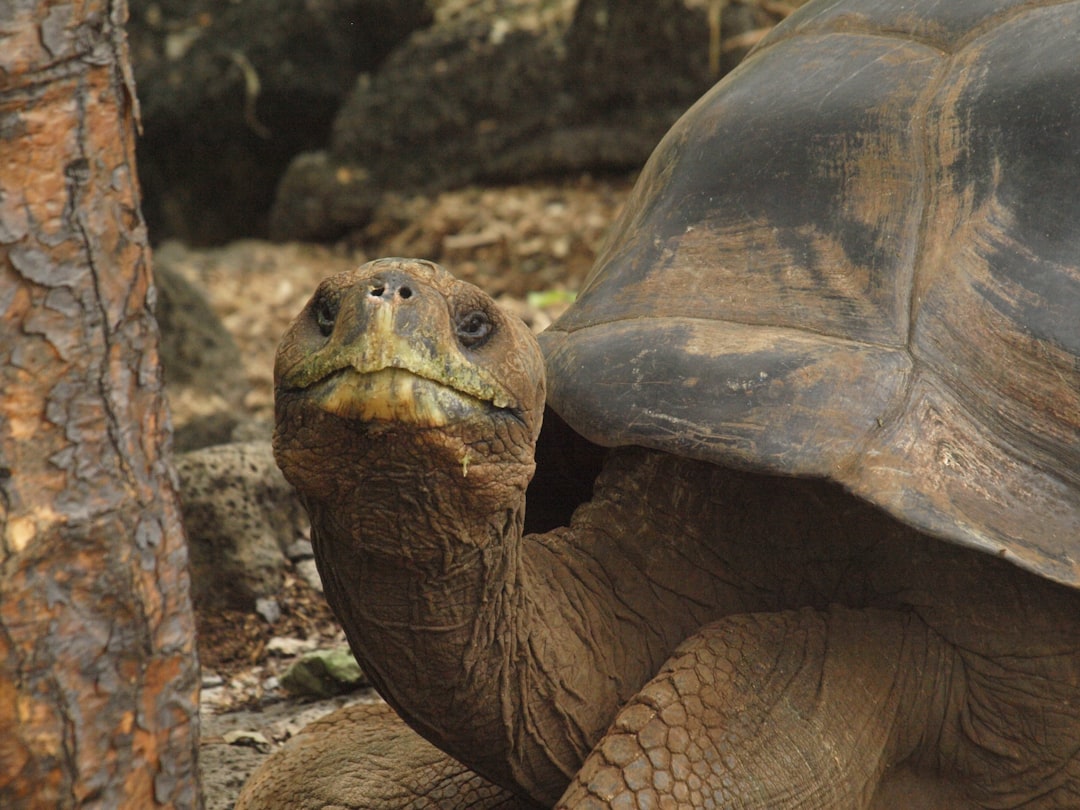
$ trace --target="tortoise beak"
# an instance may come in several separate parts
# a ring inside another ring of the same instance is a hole
[[[386,269],[339,284],[337,289],[318,292],[285,337],[274,368],[278,391],[303,391],[309,401],[325,411],[350,420],[403,422],[423,427],[439,427],[492,410],[515,410],[518,406],[512,396],[487,368],[466,356],[456,339],[446,296],[422,277],[399,269]]]
[[[441,427],[486,409],[486,403],[450,387],[418,376],[404,369],[389,368],[363,374],[353,369],[344,369],[315,388],[312,393],[322,409],[339,417],[363,421],[382,421],[407,422],[423,427]]]

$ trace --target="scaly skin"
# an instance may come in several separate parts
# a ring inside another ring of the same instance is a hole
[[[407,726],[384,704],[360,704],[350,705],[308,725],[251,778],[237,804],[235,810],[250,810],[257,807],[274,807],[292,810],[362,810],[375,807],[394,807],[412,810],[435,810],[446,807],[467,807],[473,810],[521,810],[529,805],[479,776],[423,740]]]
[[[522,535],[526,491],[543,407],[542,357],[531,335],[474,288],[425,263],[386,259],[327,281],[283,341],[278,360],[276,456],[311,514],[316,555],[328,596],[359,660],[390,704],[424,737],[495,784],[540,806],[587,807],[717,806],[746,808],[1065,807],[1080,803],[1080,597],[1001,562],[924,537],[824,482],[767,478],[631,447],[611,453],[591,502],[578,509],[570,525],[543,535]],[[342,807],[480,807],[474,791],[415,805],[379,799],[410,779],[408,763],[422,756],[399,727],[392,734],[403,772],[387,774],[385,751],[359,754],[336,799]],[[441,382],[417,397],[419,382],[370,385],[354,375],[381,372],[386,365]],[[246,808],[284,808],[264,774],[240,805]],[[331,722],[320,738],[329,749],[351,743]],[[293,755],[285,751],[268,766],[281,774]]]

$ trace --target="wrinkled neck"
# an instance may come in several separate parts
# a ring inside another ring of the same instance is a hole
[[[314,520],[316,549],[328,596],[361,662],[382,695],[416,728],[437,745],[501,785],[523,788],[536,800],[551,806],[622,704],[652,675],[678,642],[715,612],[715,595],[683,586],[668,590],[651,588],[657,531],[644,514],[617,515],[619,508],[642,511],[640,494],[610,490],[578,513],[572,526],[543,535],[522,536],[524,498],[480,515],[461,505],[426,503],[451,519],[442,522],[406,513],[404,518],[380,515],[378,508],[345,512],[331,508]],[[399,503],[436,498],[429,480],[420,493],[398,492]],[[613,523],[640,527],[636,533],[610,532]],[[326,542],[334,542],[333,565],[326,565]]]
[[[472,515],[469,523],[438,523],[421,518],[401,521],[376,514],[354,515],[351,523],[343,525],[341,510],[315,508],[312,515],[316,556],[328,600],[344,627],[354,653],[380,693],[415,728],[431,741],[500,783],[512,785],[515,777],[507,766],[508,753],[497,742],[506,739],[505,724],[510,713],[501,706],[498,693],[506,688],[512,665],[521,660],[521,647],[528,642],[519,624],[528,602],[523,589],[521,556],[524,497],[515,508],[509,506],[483,516]]]

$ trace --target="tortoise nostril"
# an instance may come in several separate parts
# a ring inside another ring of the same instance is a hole
[[[368,289],[367,295],[374,299],[380,299],[386,303],[391,303],[395,301],[403,301],[413,298],[417,293],[417,288],[413,285],[413,280],[406,273],[391,272],[368,278],[365,283]]]
[[[378,281],[369,289],[369,295],[373,298],[377,298],[389,300],[396,296],[403,300],[411,298],[414,293],[410,286],[406,284],[399,284],[394,282]]]

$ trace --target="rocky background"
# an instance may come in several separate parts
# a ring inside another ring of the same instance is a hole
[[[322,597],[302,511],[271,459],[272,361],[278,338],[323,277],[385,254],[432,258],[487,289],[539,331],[571,302],[640,166],[671,123],[799,1],[782,0],[131,0],[130,38],[144,127],[137,154],[155,262],[163,360],[173,419],[175,460],[184,503],[203,674],[202,769],[208,810],[231,808],[241,784],[262,757],[308,722],[347,701],[373,700]]]

